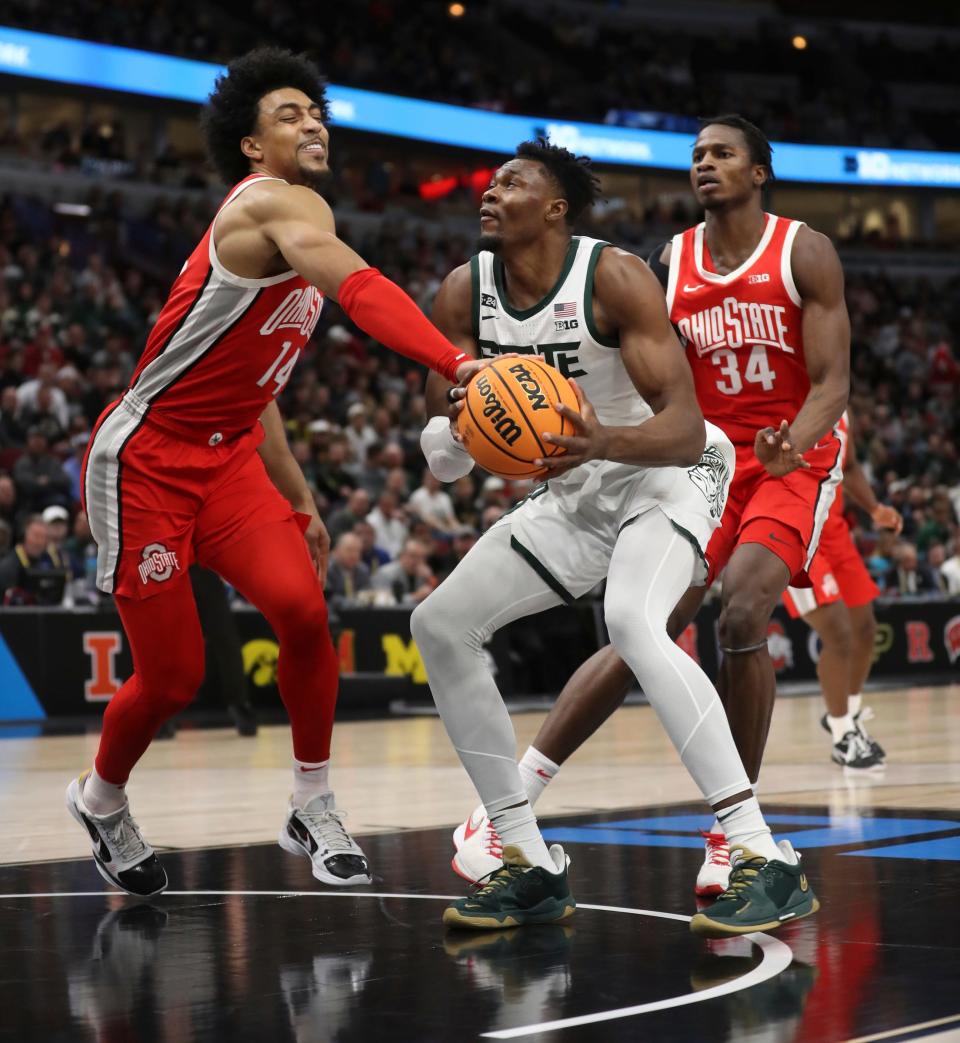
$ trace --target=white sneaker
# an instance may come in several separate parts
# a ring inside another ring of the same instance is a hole
[[[279,845],[288,853],[307,856],[311,860],[313,877],[327,884],[344,887],[373,883],[366,857],[361,849],[347,832],[343,824],[343,813],[335,809],[333,793],[326,793],[314,797],[302,809],[290,804],[285,821],[278,838]]]
[[[723,833],[701,832],[705,840],[705,859],[696,879],[695,894],[700,897],[717,896],[727,889],[731,867],[730,862],[730,852],[726,837]]]
[[[84,827],[91,841],[95,864],[102,877],[115,886],[133,895],[147,897],[161,893],[168,885],[167,876],[153,849],[144,839],[130,813],[128,800],[117,810],[104,816],[95,815],[85,806],[82,793],[84,780],[88,772],[71,781],[66,790],[66,806],[72,817]]]
[[[453,838],[456,851],[451,863],[454,872],[470,883],[477,883],[483,878],[500,868],[502,864],[502,844],[499,836],[486,814],[482,804],[454,831]]]

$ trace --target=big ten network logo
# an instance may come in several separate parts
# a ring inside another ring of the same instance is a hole
[[[84,697],[86,702],[107,702],[118,692],[122,682],[116,675],[116,656],[122,649],[122,637],[119,631],[91,631],[83,634],[82,643],[83,651],[90,657],[90,678],[84,683]]]

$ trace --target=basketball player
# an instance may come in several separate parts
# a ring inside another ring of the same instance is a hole
[[[842,497],[836,497],[825,522],[818,550],[808,570],[812,588],[789,587],[782,597],[791,618],[801,617],[822,639],[817,671],[827,710],[820,722],[832,737],[831,760],[852,772],[881,770],[886,753],[866,732],[862,722],[862,690],[872,666],[876,625],[872,602],[880,593],[854,544],[842,510]],[[843,490],[849,499],[867,512],[878,526],[900,532],[903,522],[895,508],[879,504],[856,458],[847,411],[835,428],[843,446]]]
[[[316,190],[329,170],[324,83],[313,64],[286,51],[262,48],[235,61],[218,81],[202,119],[212,160],[232,188],[213,223],[185,264],[154,327],[129,387],[98,419],[83,463],[84,504],[98,548],[98,588],[114,595],[132,651],[135,672],[107,706],[96,764],[67,787],[67,808],[89,833],[97,867],[106,880],[135,895],[154,895],[168,886],[165,872],[131,816],[125,792],[128,776],[162,723],[191,701],[204,675],[203,641],[187,571],[194,560],[219,574],[262,611],[279,639],[278,687],[293,724],[293,796],[278,840],[285,850],[310,857],[314,876],[330,885],[369,883],[367,859],[343,827],[328,781],[328,762],[338,674],[322,591],[329,541],[306,482],[288,447],[276,401],[316,324],[325,296],[333,297],[356,324],[396,351],[440,370],[449,381],[467,377],[479,367],[438,333],[406,295],[337,239],[331,210]]]
[[[840,476],[840,444],[832,429],[846,406],[849,387],[849,327],[840,262],[829,239],[804,225],[764,212],[761,195],[773,176],[770,145],[755,125],[733,114],[704,121],[693,148],[690,176],[694,194],[705,211],[705,221],[654,251],[650,264],[665,286],[669,316],[682,335],[704,417],[724,430],[736,446],[736,471],[723,519],[707,550],[710,583],[725,568],[719,634],[723,654],[719,688],[734,737],[752,784],[758,779],[775,693],[775,675],[765,641],[771,612],[792,578],[804,583],[804,570],[812,558]],[[534,801],[562,764],[621,704],[634,674],[615,644],[602,649],[574,673],[520,764],[528,796]],[[480,808],[453,834],[456,846],[469,834],[470,850],[460,847],[458,857],[471,877],[487,872],[497,863],[494,833]],[[725,891],[730,871],[728,835],[717,818],[705,836],[706,857],[695,884],[698,896],[717,895]],[[675,639],[695,617],[707,586],[690,589],[670,617],[668,632]]]
[[[581,596],[606,577],[605,616],[614,646],[637,676],[688,770],[738,846],[742,864],[728,905],[693,919],[691,929],[712,934],[772,929],[786,919],[813,913],[818,907],[789,843],[775,844],[750,787],[715,690],[698,666],[667,637],[667,618],[688,587],[705,581],[704,549],[720,521],[733,464],[733,447],[720,430],[702,419],[689,369],[668,319],[662,293],[646,263],[603,242],[571,235],[571,225],[592,203],[599,187],[585,159],[542,141],[524,143],[496,173],[482,200],[480,253],[444,281],[435,302],[433,320],[467,354],[539,353],[560,372],[573,378],[581,412],[558,406],[577,435],[541,437],[566,449],[563,462],[551,461],[552,480],[486,532],[455,570],[413,613],[411,625],[441,717],[500,838],[503,861],[479,892],[446,908],[443,922],[458,927],[493,929],[564,919],[573,912],[565,855],[558,844],[547,850],[520,778],[512,726],[482,646],[501,625]],[[456,451],[445,414],[448,383],[430,376],[429,407],[436,417],[422,441],[429,464],[443,481],[453,476],[445,466]]]

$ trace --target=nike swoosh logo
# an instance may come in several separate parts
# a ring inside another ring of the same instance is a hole
[[[692,286],[684,284],[683,288],[683,292],[691,293],[696,291],[702,288],[705,288],[705,284],[697,284]]]
[[[803,892],[807,891],[809,886],[805,875],[800,875],[800,887]]]
[[[300,766],[299,770],[303,773],[308,773],[318,771],[322,769],[326,765],[320,765],[320,766],[309,768]]]
[[[768,538],[774,541],[785,545],[789,545],[789,542],[782,539],[773,533],[769,533]]]
[[[482,315],[480,321],[484,321],[488,319],[494,319],[498,316],[494,315],[484,315],[483,317]]]
[[[464,842],[465,842],[480,829],[483,823],[483,816],[480,820],[477,825],[474,825],[474,819],[472,813],[465,826],[464,837]]]
[[[95,853],[98,859],[105,864],[110,864],[112,860],[109,849],[104,839],[97,828],[86,816],[81,813],[82,819],[95,846]]]
[[[717,818],[721,823],[731,816],[735,812],[736,808],[724,815],[717,813]]]
[[[552,781],[552,776],[548,772],[543,769],[536,769],[536,774],[542,778],[548,781]]]

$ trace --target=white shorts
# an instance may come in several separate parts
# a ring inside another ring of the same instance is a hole
[[[591,461],[537,488],[495,525],[509,526],[512,546],[566,602],[577,599],[604,579],[621,529],[647,512],[658,507],[697,551],[698,563],[694,583],[702,586],[708,574],[704,555],[712,532],[719,526],[735,467],[735,449],[720,429],[707,422],[707,445],[699,463],[691,468],[671,467],[640,468],[608,461]]]

